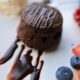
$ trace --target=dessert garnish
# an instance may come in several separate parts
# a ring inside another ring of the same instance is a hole
[[[79,70],[80,68],[80,57],[76,56],[73,56],[70,61],[72,67],[75,69]]]
[[[80,0],[79,1],[79,7],[76,11],[74,15],[75,20],[78,24],[80,27]]]
[[[80,56],[80,45],[75,46],[72,50],[73,52],[76,56]]]
[[[61,67],[57,70],[56,75],[57,80],[72,80],[73,78],[73,73],[71,69],[67,67],[63,66]]]

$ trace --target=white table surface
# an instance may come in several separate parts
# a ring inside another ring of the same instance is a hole
[[[45,61],[44,64],[43,68],[41,73],[40,80],[56,80],[55,73],[58,68],[62,66],[66,66],[70,68],[71,68],[74,73],[74,79],[72,80],[78,80],[77,78],[77,74],[75,70],[70,66],[70,59],[73,54],[71,50],[73,46],[72,47],[72,43],[74,46],[78,44],[80,44],[80,29],[74,20],[73,15],[74,12],[76,8],[76,4],[71,6],[70,4],[69,6],[67,5],[66,4],[64,8],[62,4],[60,7],[60,5],[56,7],[61,11],[61,12],[63,16],[64,19],[63,28],[62,38],[58,49],[55,51],[49,53],[48,51],[49,54],[45,54],[48,52],[44,52],[43,56],[42,57],[43,60]],[[0,56],[2,56],[11,44],[15,39],[16,37],[16,30],[19,24],[20,20],[20,18],[18,17],[9,17],[5,16],[2,14],[0,14]],[[5,64],[0,66],[0,80],[7,80],[7,75],[15,59],[16,55],[17,55],[19,50],[18,49],[15,53],[15,54],[12,59]],[[37,52],[38,51],[33,50],[33,56],[35,57]],[[25,80],[29,80],[29,78],[30,76],[24,79]],[[33,62],[34,64],[34,61]]]

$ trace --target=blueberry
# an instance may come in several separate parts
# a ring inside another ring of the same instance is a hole
[[[65,66],[61,67],[57,70],[56,75],[57,80],[72,80],[73,78],[73,74],[72,70],[67,67],[63,67]]]
[[[77,56],[73,56],[70,61],[71,65],[74,69],[78,69],[76,70],[80,69],[80,57]]]

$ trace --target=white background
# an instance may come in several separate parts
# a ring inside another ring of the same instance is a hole
[[[71,50],[73,46],[72,47],[72,43],[74,46],[78,44],[79,42],[80,44],[80,29],[79,27],[74,20],[74,19],[73,15],[75,10],[77,7],[78,3],[77,2],[73,2],[77,0],[55,0],[57,1],[53,1],[55,2],[50,5],[53,6],[54,6],[60,10],[62,14],[64,19],[63,28],[62,38],[58,49],[56,51],[50,52],[44,52],[43,57],[42,55],[42,60],[43,58],[45,62],[44,65],[41,75],[40,80],[56,80],[55,73],[58,68],[62,66],[65,66],[70,67],[74,73],[74,79],[72,80],[78,80],[76,75],[77,75],[76,71],[75,70],[71,68],[70,64],[70,59],[73,54]],[[16,30],[19,24],[20,20],[20,18],[18,17],[8,17],[2,14],[0,14],[0,56],[2,56],[14,40],[15,40],[16,36]],[[12,59],[5,64],[1,66],[0,67],[0,80],[7,80],[7,75],[15,59],[16,55],[17,55],[19,50],[18,49]],[[33,50],[33,56],[35,57],[37,53],[37,51]],[[69,5],[69,3],[65,3],[65,1],[72,1]],[[29,80],[29,78],[25,78],[27,79],[23,79],[25,80]],[[46,54],[47,53],[49,54]]]

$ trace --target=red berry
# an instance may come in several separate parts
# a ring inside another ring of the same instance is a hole
[[[78,56],[80,56],[80,45],[78,45],[72,49],[73,53]]]
[[[80,15],[80,7],[78,10],[77,8],[76,14]]]
[[[80,21],[80,15],[77,15],[75,12],[74,16],[76,21]]]
[[[74,17],[76,21],[78,24],[79,26],[80,24],[80,8],[78,9],[77,9],[74,15]]]

